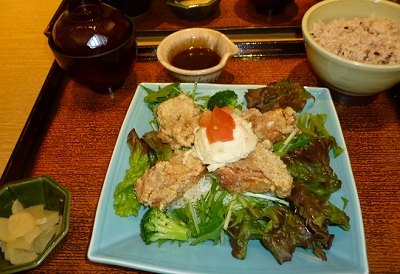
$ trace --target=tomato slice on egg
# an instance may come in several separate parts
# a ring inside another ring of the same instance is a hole
[[[207,126],[211,125],[212,121],[212,112],[208,109],[204,111],[201,116],[199,121],[199,125],[202,127],[209,127]]]
[[[233,113],[233,109],[228,107],[220,108],[216,106],[213,111],[207,110],[201,116],[199,121],[199,125],[206,128],[206,134],[209,142],[212,143],[219,141],[223,142],[230,141],[234,139],[233,132],[236,126],[235,122],[231,114]]]
[[[230,115],[233,113],[233,109],[227,106],[224,107],[220,109]]]
[[[232,131],[235,127],[235,122],[233,118],[230,113],[227,112],[227,110],[224,110],[216,106],[213,111],[212,113],[214,126],[226,125],[227,126],[232,128]]]

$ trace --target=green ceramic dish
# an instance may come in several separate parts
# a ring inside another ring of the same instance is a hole
[[[167,0],[166,3],[171,9],[179,18],[184,19],[190,21],[195,21],[202,20],[208,17],[212,13],[219,8],[220,0],[211,0],[207,3],[193,4],[188,5],[183,3],[189,1]]]
[[[60,243],[63,238],[65,237],[69,230],[70,201],[71,197],[70,192],[48,176],[41,176],[38,177],[12,182],[4,186],[0,191],[0,217],[8,218],[11,214],[11,208],[14,201],[18,199],[25,208],[33,205],[44,204],[44,208],[48,210],[54,210],[59,212],[61,219],[60,229],[49,243],[43,253],[39,255],[37,259],[30,263],[19,265],[13,265],[8,261],[4,259],[4,253],[0,251],[0,273],[13,273],[18,272],[36,267],[40,265]]]

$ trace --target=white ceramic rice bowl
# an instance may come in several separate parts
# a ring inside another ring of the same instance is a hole
[[[305,14],[302,21],[302,30],[306,48],[306,52],[310,63],[313,69],[323,82],[330,88],[343,94],[354,96],[371,96],[388,89],[400,83],[400,64],[390,65],[376,65],[368,64],[352,61],[336,55],[325,49],[315,41],[310,33],[314,24],[319,20],[327,23],[335,19],[339,19],[343,18],[348,20],[357,17],[366,17],[373,16],[377,18],[385,18],[390,19],[400,25],[400,5],[386,0],[327,0],[318,3],[310,8]]]

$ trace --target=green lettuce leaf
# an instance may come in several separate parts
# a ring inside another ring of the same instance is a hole
[[[151,166],[155,165],[158,161],[167,161],[172,158],[173,154],[173,152],[172,148],[168,145],[162,142],[157,136],[157,132],[155,131],[151,131],[144,134],[141,139],[141,140],[145,141],[142,144],[147,146],[148,156],[150,160]]]
[[[264,209],[251,207],[244,208],[244,213],[239,215],[243,217],[241,222],[232,224],[228,229],[232,251],[232,255],[236,258],[241,259],[245,259],[249,240],[256,239],[261,240],[263,246],[271,252],[279,264],[292,259],[292,255],[296,247],[300,246],[306,248],[310,248],[314,237],[307,227],[303,218],[297,214],[293,213],[290,208],[286,206],[274,205]]]
[[[333,156],[336,157],[340,155],[343,151],[343,148],[338,145],[335,138],[331,136],[325,125],[327,118],[327,114],[316,114],[316,115],[309,113],[305,112],[297,116],[297,121],[296,125],[300,132],[293,136],[289,136],[286,138],[274,144],[274,153],[281,157],[288,151],[294,148],[299,148],[307,146],[310,141],[314,139],[320,139],[324,138],[329,140],[330,144],[330,148],[333,152]]]
[[[223,227],[226,215],[229,208],[224,202],[228,192],[218,186],[218,182],[213,175],[208,174],[209,178],[213,183],[209,192],[198,200],[194,202],[187,202],[184,208],[173,209],[172,214],[185,222],[192,231],[193,241],[189,244],[193,246],[206,241],[212,241],[214,245],[219,243],[222,239],[223,235]]]
[[[345,230],[350,230],[350,219],[345,212],[341,210],[327,200],[317,195],[313,192],[309,190],[303,185],[296,185],[293,189],[289,199],[292,200],[298,214],[304,219],[307,226],[312,233],[314,239],[311,248],[316,256],[323,260],[328,260],[323,249],[329,250],[332,245],[334,235],[330,234],[328,226],[332,225],[336,225]]]
[[[262,219],[263,216],[261,208],[253,207],[251,208],[246,208],[242,211],[237,212],[235,213],[238,218],[235,221],[231,220],[228,228],[228,232],[230,244],[232,248],[232,256],[238,259],[244,260],[247,254],[247,249],[249,241],[255,239],[261,239],[264,233],[268,230],[266,221]],[[258,211],[260,214],[253,214]]]
[[[291,149],[281,158],[286,165],[288,170],[294,179],[294,184],[304,184],[309,189],[325,199],[329,199],[330,195],[341,188],[341,182],[330,165],[330,161],[329,152],[331,145],[334,141],[333,137],[326,139],[313,139],[306,147]]]
[[[336,225],[340,227],[345,230],[350,230],[350,219],[345,212],[340,209],[334,205],[329,201],[318,195],[312,191],[308,190],[304,185],[296,185],[292,190],[291,194],[289,198],[294,204],[302,217],[307,220],[307,225],[315,231],[323,229],[325,225]]]
[[[289,79],[285,79],[277,82],[273,82],[269,84],[265,87],[254,89],[249,89],[247,93],[244,96],[247,103],[247,108],[255,108],[259,109],[263,113],[274,109],[281,108],[292,107],[296,112],[300,112],[304,107],[308,99],[315,100],[314,96],[310,93],[302,86],[298,82],[293,82]]]
[[[133,129],[128,135],[127,142],[131,152],[129,159],[130,168],[127,170],[123,181],[118,184],[114,193],[114,203],[113,205],[115,213],[119,216],[124,217],[132,215],[137,216],[141,205],[137,199],[134,188],[134,185],[138,178],[140,178],[150,167],[150,161],[148,156],[148,152],[145,145],[142,143],[135,130]]]
[[[265,215],[269,217],[272,228],[262,236],[262,242],[267,249],[273,254],[279,264],[291,260],[296,247],[310,248],[313,241],[313,236],[306,225],[303,218],[297,214],[294,214],[289,207],[275,206],[267,209]]]
[[[327,114],[318,114],[314,115],[310,113],[303,113],[298,116],[298,120],[296,125],[299,130],[304,134],[310,137],[318,138],[322,138],[329,139],[331,149],[333,150],[334,157],[339,156],[343,152],[343,148],[338,145],[334,137],[330,135],[329,131],[325,128],[325,123],[327,119]]]
[[[180,85],[180,83],[173,83],[157,90],[153,90],[146,87],[147,86],[142,86],[146,91],[148,95],[144,97],[144,102],[148,103],[149,108],[154,112],[154,109],[161,103],[169,99],[179,96],[182,92]]]

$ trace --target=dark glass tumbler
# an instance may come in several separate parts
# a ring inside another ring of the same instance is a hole
[[[118,9],[126,15],[130,17],[135,17],[140,15],[144,13],[150,8],[151,4],[151,0],[102,0],[102,2],[114,7]]]

